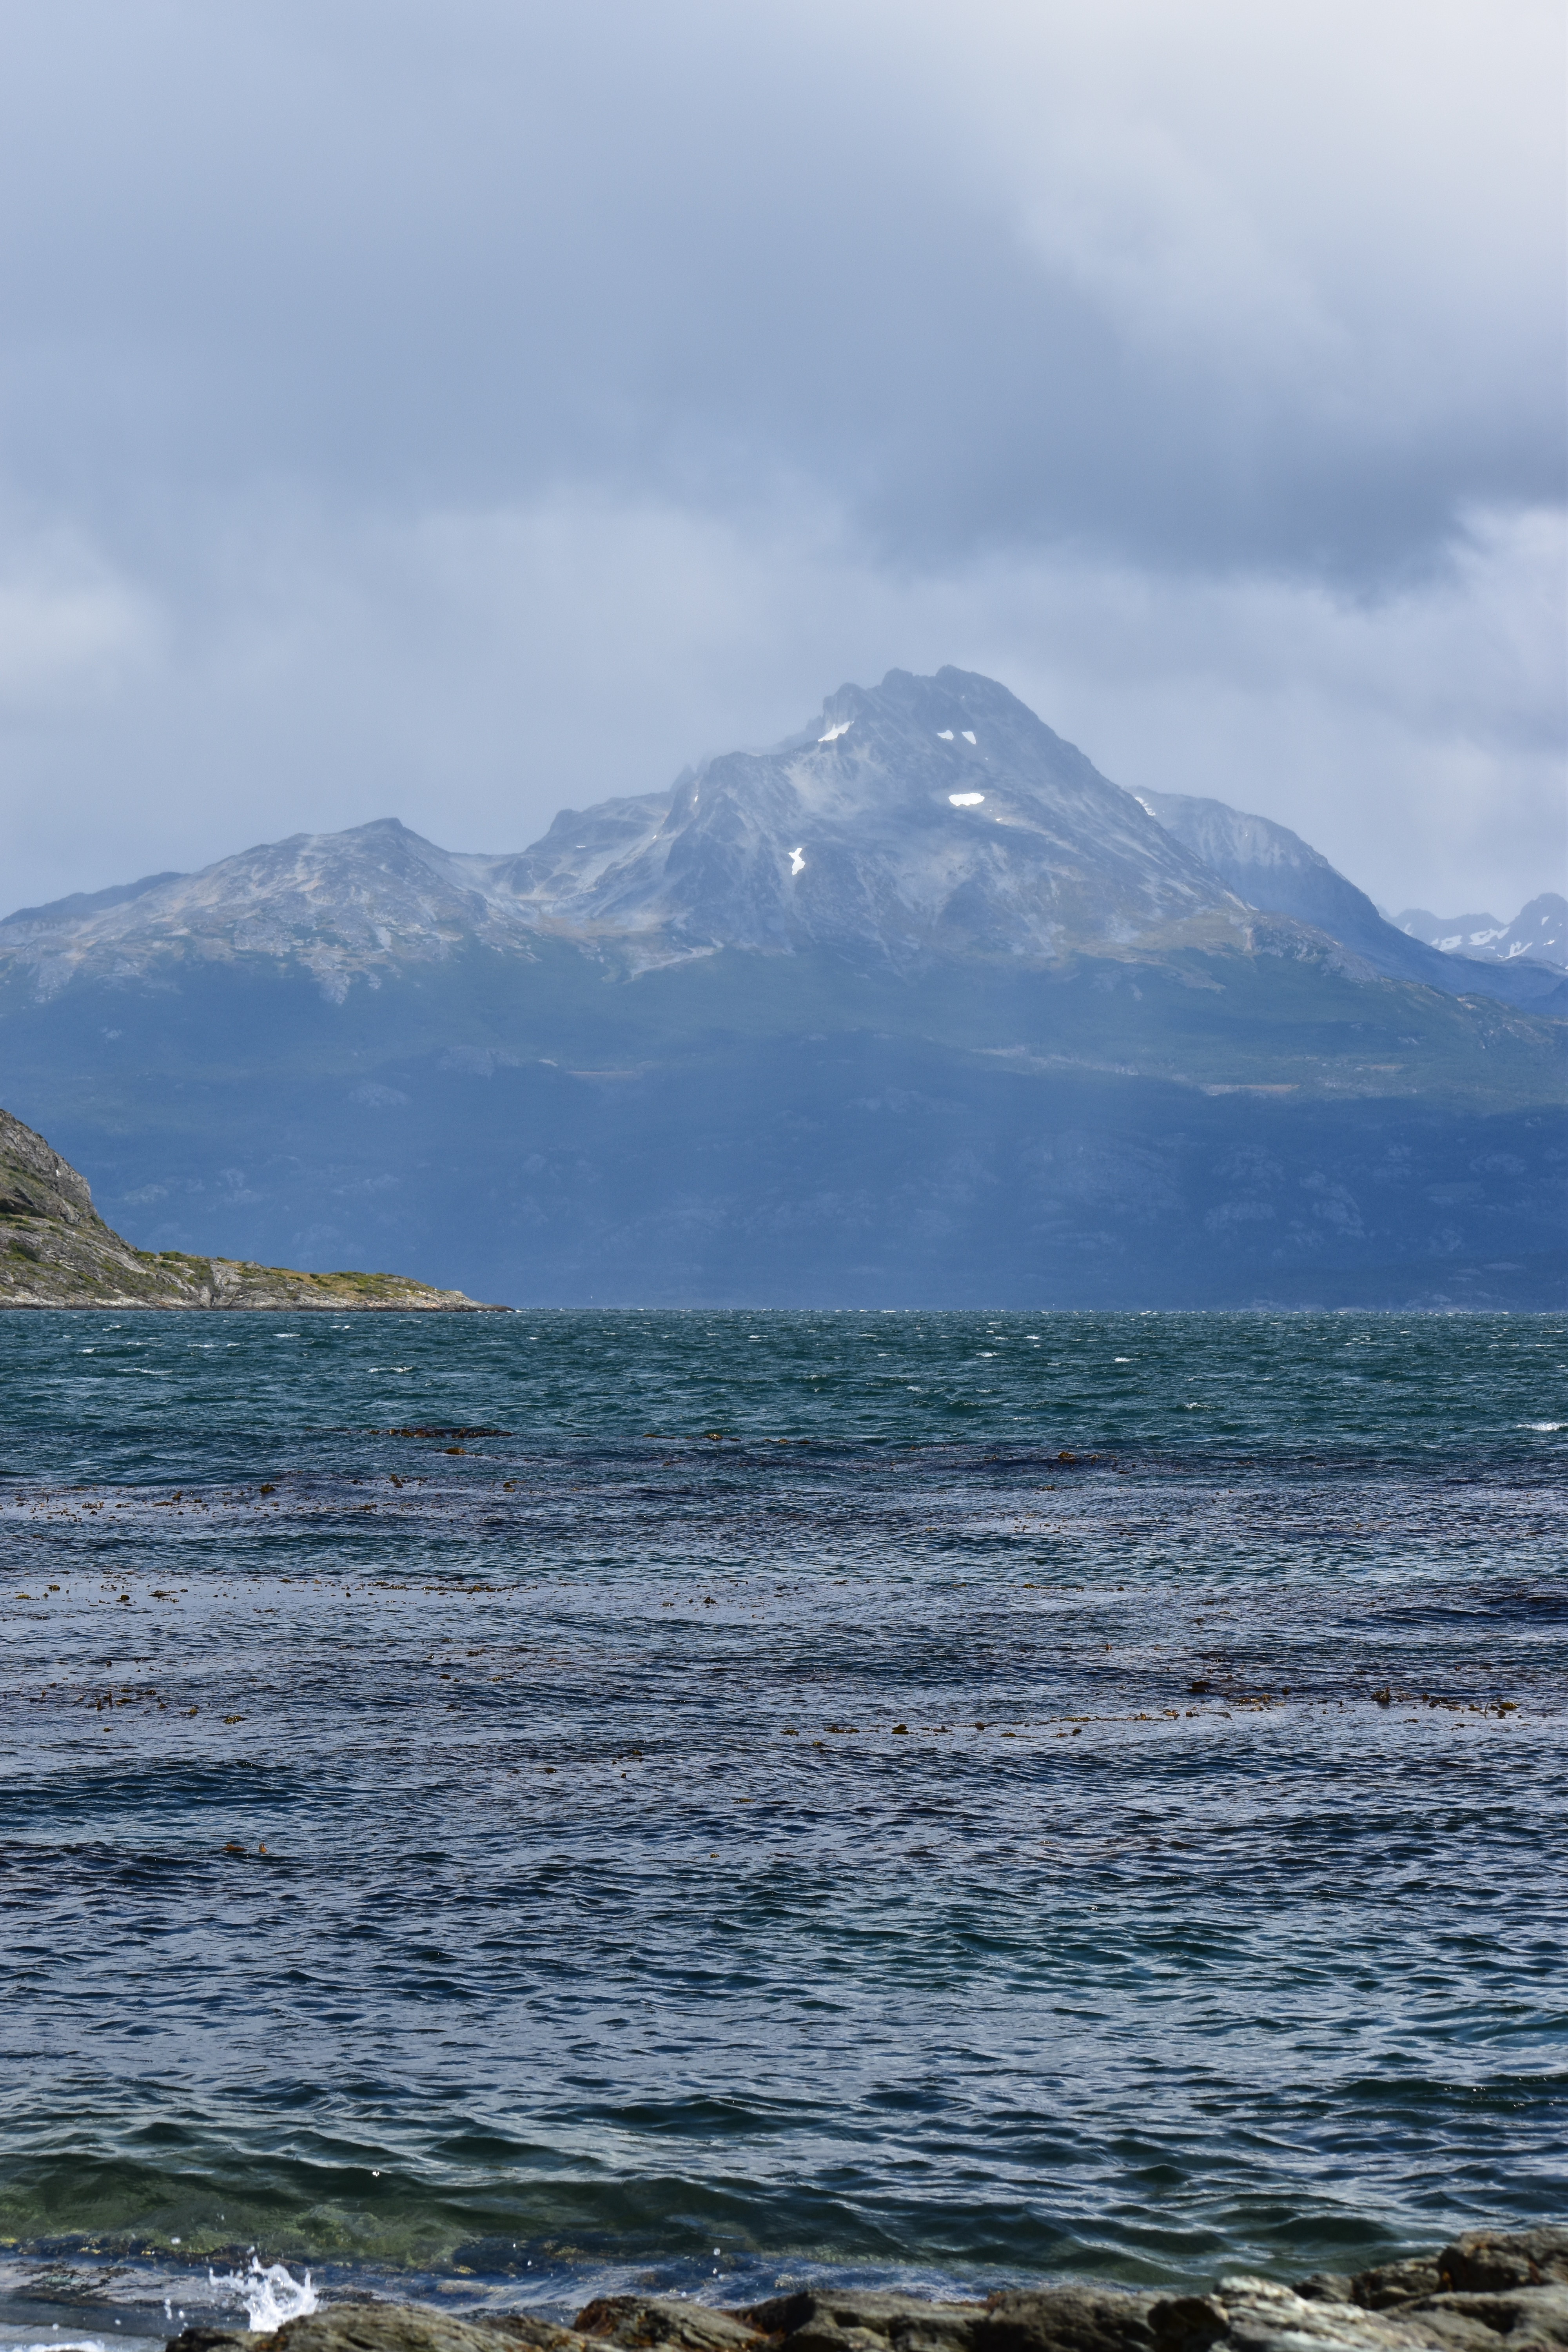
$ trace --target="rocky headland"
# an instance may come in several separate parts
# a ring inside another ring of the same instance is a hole
[[[147,1253],[134,1248],[99,1217],[87,1180],[34,1130],[0,1109],[0,1307],[309,1310],[490,1311],[459,1291],[437,1289],[404,1276],[360,1272],[313,1273],[176,1252]]]
[[[1441,2250],[1350,2274],[1319,2273],[1289,2287],[1256,2275],[1225,2275],[1209,2294],[1140,2292],[1091,2284],[1004,2290],[974,2302],[940,2303],[891,2294],[811,2286],[731,2312],[678,2298],[622,2294],[591,2302],[568,2328],[527,2312],[473,2310],[459,2315],[414,2305],[342,2301],[289,2322],[264,2338],[269,2352],[498,2352],[502,2343],[531,2347],[533,2352],[1499,2352],[1568,2347],[1568,2227],[1550,2226],[1511,2234],[1481,2229],[1462,2234]],[[257,2335],[197,2325],[173,2338],[167,2352],[255,2352]]]

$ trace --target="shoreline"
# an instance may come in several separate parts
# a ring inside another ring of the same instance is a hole
[[[27,2259],[19,2246],[0,2248],[0,2342],[26,2352],[1560,2352],[1568,2343],[1568,2223],[1550,2222],[1521,2230],[1479,2228],[1350,2273],[1323,2269],[1285,2279],[1232,2268],[1214,2277],[1142,2286],[1070,2270],[994,2287],[912,2263],[868,2284],[865,2266],[748,2263],[654,2293],[647,2266],[605,2263],[586,2301],[550,2294],[563,2279],[421,2275],[406,2294],[384,2273],[374,2287],[351,2271],[321,2280],[251,2255],[248,2269],[139,2278],[136,2252],[99,2248],[98,2294],[90,2272],[57,2252],[26,2278],[3,2275]],[[770,2271],[774,2292],[756,2298]]]
[[[1568,2343],[1568,2226],[1548,2225],[1526,2231],[1468,2231],[1442,2247],[1349,2274],[1320,2271],[1288,2285],[1251,2273],[1226,2273],[1206,2293],[1184,2294],[1084,2283],[1005,2289],[960,2302],[812,2284],[737,2308],[678,2295],[614,2294],[592,2299],[566,2326],[530,2310],[458,2313],[411,2303],[318,2302],[310,2284],[288,2284],[308,2307],[273,2326],[275,2273],[255,2273],[267,2288],[268,2308],[253,2305],[249,2330],[195,2324],[171,2336],[166,2352],[244,2352],[260,2337],[278,2352],[500,2352],[498,2341],[536,2352],[650,2352],[666,2346],[669,2352],[1493,2352],[1505,2339],[1510,2352],[1550,2352]]]

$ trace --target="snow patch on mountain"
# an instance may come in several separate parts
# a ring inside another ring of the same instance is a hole
[[[1523,956],[1568,970],[1568,898],[1547,891],[1529,902],[1510,924],[1486,912],[1442,918],[1419,908],[1408,908],[1391,919],[1402,932],[1448,954],[1507,963]]]

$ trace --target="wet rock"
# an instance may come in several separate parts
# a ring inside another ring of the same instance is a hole
[[[1149,2314],[1158,2299],[1154,2294],[1096,2286],[1068,2286],[1051,2289],[1006,2291],[992,2296],[973,2337],[973,2352],[1150,2352],[1155,2342]]]
[[[1159,2352],[1205,2352],[1226,2334],[1229,2320],[1225,2306],[1214,2296],[1189,2295],[1152,2299],[1145,2321]]]
[[[1240,2275],[1222,2279],[1215,2294],[1155,2300],[1149,2315],[1157,2352],[1205,2352],[1218,2344],[1227,2352],[1435,2352],[1439,2339],[1396,2316],[1373,2313],[1355,2304],[1304,2297],[1291,2289],[1260,2277]]]
[[[1305,2300],[1346,2304],[1353,2304],[1356,2300],[1352,2274],[1325,2272],[1319,2272],[1296,2284],[1295,2292]]]
[[[737,2352],[741,2346],[757,2347],[757,2329],[740,2316],[679,2298],[624,2294],[595,2299],[578,2314],[574,2325],[581,2336],[627,2347],[627,2352],[640,2352],[640,2347],[669,2346],[673,2352]]]
[[[1436,2255],[1416,2257],[1368,2269],[1356,2274],[1352,2283],[1352,2301],[1364,2308],[1376,2313],[1422,2296],[1441,2292],[1449,2282],[1445,2279]]]
[[[1439,2292],[1374,2308],[1340,2294],[1308,2295],[1256,2276],[1224,2278],[1214,2294],[1155,2300],[1149,2316],[1157,2352],[1499,2352],[1503,2342],[1514,2352],[1568,2352],[1568,2291],[1552,2284],[1493,2294]],[[1373,2291],[1382,2292],[1392,2271],[1412,2276],[1436,2264],[1384,2265],[1383,2280]],[[1319,2288],[1335,2274],[1321,2274],[1306,2284]]]
[[[1526,2347],[1568,2347],[1568,2286],[1547,2285],[1496,2294],[1446,2293],[1423,2299],[1400,2309],[1400,2321],[1426,2329],[1441,2344],[1460,2348],[1460,2352],[1499,2352],[1500,2340],[1505,2340],[1511,2352],[1526,2352]]]
[[[814,2287],[770,2299],[736,2315],[770,2340],[770,2352],[970,2352],[972,2332],[985,2312],[980,2303],[946,2305],[894,2294]]]
[[[1547,2226],[1518,2233],[1484,2230],[1464,2233],[1438,2252],[1369,2268],[1346,2281],[1332,2273],[1319,2273],[1300,2283],[1295,2291],[1309,2300],[1348,2300],[1373,2312],[1398,2310],[1450,2292],[1500,2293],[1552,2284],[1568,2284],[1568,2228]]]
[[[824,2315],[807,2320],[803,2326],[777,2340],[781,2352],[887,2352],[891,2337],[874,2329],[854,2325],[844,2326]]]
[[[588,2352],[583,2335],[529,2312],[468,2313],[463,2315],[468,2324],[483,2328],[492,2338],[499,2335],[512,2343],[533,2347],[533,2352]]]
[[[1354,2275],[1320,2272],[1293,2289],[1258,2276],[1226,2276],[1210,2294],[1162,2295],[1094,2284],[998,2291],[984,2303],[931,2303],[911,2296],[814,2286],[731,2313],[679,2297],[616,2295],[589,2303],[568,2329],[525,2311],[453,2313],[416,2305],[344,2302],[289,2322],[262,2342],[266,2352],[500,2352],[508,2345],[544,2352],[1568,2352],[1568,2228],[1544,2227],[1524,2232],[1468,2231],[1437,2253],[1375,2266]],[[200,2325],[174,2338],[168,2352],[262,2352],[254,2334]]]
[[[1568,2284],[1568,2227],[1548,2225],[1518,2233],[1479,2230],[1462,2234],[1436,2258],[1443,2287],[1471,2293],[1500,2292],[1551,2284]]]
[[[327,2306],[290,2321],[264,2338],[268,2352],[497,2352],[497,2327],[479,2315],[458,2315],[420,2305],[346,2302]],[[222,2330],[201,2326],[189,2327],[172,2340],[167,2352],[257,2352],[258,2336],[244,2330]],[[541,2352],[568,2352],[584,2341],[571,2332],[520,2315],[505,2314],[502,2331],[508,2338],[535,2344]]]

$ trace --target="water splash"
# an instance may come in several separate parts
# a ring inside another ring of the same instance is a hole
[[[252,2332],[272,2332],[289,2321],[318,2310],[320,2301],[308,2269],[299,2282],[281,2263],[264,2267],[253,2254],[247,2273],[232,2273],[220,2277],[209,2271],[209,2281],[216,2295],[225,2299],[242,2302],[246,2305],[247,2328]]]

